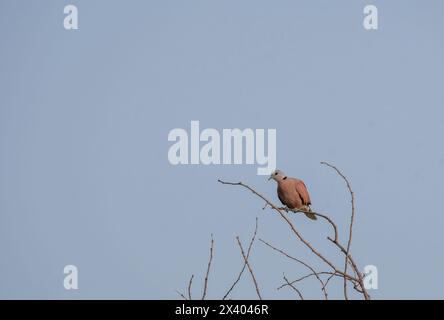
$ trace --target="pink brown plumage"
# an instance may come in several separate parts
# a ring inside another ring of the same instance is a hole
[[[287,177],[283,172],[279,170],[275,170],[270,176],[269,180],[272,179],[277,182],[277,191],[278,197],[282,204],[286,206],[290,209],[298,209],[306,211],[311,211],[310,207],[311,203],[310,197],[307,188],[305,184],[302,180],[295,178]],[[316,214],[306,212],[305,215],[311,219],[316,220]]]

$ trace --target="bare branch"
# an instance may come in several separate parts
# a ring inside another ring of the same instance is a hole
[[[287,212],[290,211],[294,213],[315,214],[313,215],[318,216],[326,220],[332,227],[334,231],[334,239],[338,240],[338,229],[336,225],[332,220],[332,219],[327,216],[327,215],[312,211],[309,211],[301,209],[291,209],[284,207],[278,208]]]
[[[284,279],[287,283],[278,288],[279,289],[285,286],[291,286],[296,292],[301,293],[293,285],[294,283],[310,277],[315,276],[321,285],[324,296],[328,299],[327,289],[326,288],[331,279],[335,277],[343,277],[344,298],[348,300],[348,281],[352,283],[354,289],[362,294],[367,301],[370,297],[364,286],[364,276],[359,270],[350,252],[353,235],[353,227],[355,219],[355,198],[354,193],[348,180],[342,172],[334,166],[326,162],[320,163],[333,169],[345,182],[351,197],[351,214],[348,235],[348,240],[345,247],[339,241],[339,235],[337,226],[331,218],[324,214],[300,209],[293,209],[278,207],[250,186],[241,182],[230,182],[219,180],[217,181],[222,184],[244,187],[249,190],[255,195],[262,199],[265,203],[264,209],[269,206],[278,213],[290,228],[292,233],[314,254],[333,270],[330,271],[318,272],[308,264],[271,245],[262,239],[258,239],[271,248],[289,258],[303,265],[311,271],[311,273],[290,283],[284,274]],[[333,262],[322,254],[308,241],[301,234],[287,215],[289,211],[296,213],[313,214],[322,218],[330,224],[334,233],[332,237],[326,238],[335,245],[345,257],[344,266],[343,270],[338,269]],[[224,297],[225,299],[240,279],[245,268],[248,268],[252,276],[259,298],[260,295],[257,283],[248,260],[250,253],[251,246],[256,236],[256,229],[246,256],[244,252],[238,236],[237,240],[244,258],[244,265],[237,279]],[[347,273],[349,265],[353,272],[354,276]],[[319,275],[329,275],[326,281]]]
[[[204,287],[203,291],[202,300],[204,300],[206,296],[208,282],[208,278],[212,261],[213,257],[213,251],[214,241],[213,234],[211,234],[211,238],[210,255],[208,264],[205,278],[204,283]]]
[[[299,278],[295,280],[291,281],[291,285],[292,284],[299,282],[303,280],[312,277],[310,276],[315,276],[315,273],[310,273],[306,275]],[[327,274],[334,274],[336,273],[328,272],[319,272],[316,274],[320,275]],[[288,285],[286,284],[280,285],[282,286],[277,287],[277,290],[279,290]]]
[[[286,281],[288,285],[289,286],[298,294],[301,300],[305,300],[304,299],[300,291],[300,290],[297,289],[293,284],[289,282],[287,278],[286,278],[284,274],[283,279]]]
[[[252,269],[249,262],[248,263],[248,259],[245,254],[241,243],[238,235],[236,238],[241,251],[241,253],[243,257],[249,271],[251,275],[255,286],[256,292],[260,300],[262,300],[262,299],[257,282]]]
[[[348,180],[342,172],[336,167],[326,162],[321,162],[321,164],[323,164],[335,170],[338,175],[342,177],[342,178],[345,182],[349,191],[351,198],[351,215],[349,229],[349,233],[346,251],[346,255],[344,265],[344,273],[348,272],[347,271],[348,263],[348,255],[349,253],[352,240],[352,234],[355,212],[355,200],[354,193]],[[345,278],[344,279],[344,296],[346,300],[348,299],[347,292],[347,282]],[[335,240],[337,243],[337,238]]]
[[[328,299],[328,295],[325,289],[325,285],[321,278],[319,276],[317,272],[309,265],[303,261],[299,259],[295,258],[282,250],[275,247],[270,244],[262,239],[259,239],[259,242],[260,241],[269,247],[287,257],[288,258],[293,260],[303,265],[311,271],[315,275],[319,282],[320,282],[323,293],[326,300]]]
[[[176,294],[177,292],[184,300],[188,300],[180,291],[176,290]]]
[[[218,181],[223,184],[241,186],[249,190],[266,202],[267,204],[279,213],[279,214],[289,226],[292,231],[302,243],[308,247],[311,251],[328,265],[334,270],[338,270],[334,265],[334,264],[327,259],[314,248],[308,241],[304,239],[294,226],[292,222],[283,214],[282,210],[255,190],[249,186],[241,182],[233,183],[235,182],[229,182],[223,181],[219,179]]]
[[[192,300],[191,291],[192,283],[194,276],[194,274],[193,274],[190,279],[189,281],[188,290],[188,294],[189,300]]]
[[[335,275],[336,274],[333,274],[329,276],[325,282],[323,289],[326,291],[327,291],[327,286],[329,282]],[[345,277],[344,278],[345,280]]]
[[[363,277],[364,276],[360,273],[358,268],[356,264],[351,255],[352,254],[347,253],[346,249],[339,243],[333,239],[329,237],[327,237],[327,239],[337,246],[344,254],[349,261],[352,268],[357,276],[357,281],[358,279],[359,286],[365,299],[369,301],[370,297],[367,291],[364,286]]]
[[[326,286],[330,278],[335,276],[337,277],[346,278],[346,279],[354,284],[358,283],[358,279],[355,278],[349,275],[345,275],[345,277],[342,273],[334,272],[328,272],[324,271],[322,272],[317,272],[317,275],[330,275],[330,276],[325,283],[325,287]],[[316,275],[315,273],[310,273],[290,282],[292,284],[296,283],[313,276],[317,276]],[[283,284],[277,288],[279,290],[286,286],[287,286],[287,284]]]
[[[246,263],[244,260],[243,266],[240,272],[239,273],[237,278],[224,296],[222,300],[225,300],[232,291],[239,281],[246,267]],[[249,258],[253,243],[254,243],[257,234],[258,226],[258,218],[256,217],[255,229],[252,237],[249,244],[246,257]]]

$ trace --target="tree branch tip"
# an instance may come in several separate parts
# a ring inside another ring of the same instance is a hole
[[[219,183],[228,185],[241,186],[249,190],[260,198],[265,201],[263,210],[269,206],[278,212],[280,216],[289,226],[292,231],[300,241],[318,257],[333,269],[334,271],[325,283],[317,274],[326,274],[323,272],[317,272],[312,270],[320,282],[326,299],[327,295],[326,287],[330,279],[335,275],[339,276],[344,278],[344,295],[346,300],[348,299],[347,294],[347,281],[353,282],[355,289],[362,289],[362,291],[356,290],[363,294],[366,300],[371,299],[363,285],[363,279],[365,275],[360,272],[350,253],[355,213],[354,192],[348,179],[336,166],[326,161],[320,161],[320,164],[333,169],[345,182],[351,196],[352,210],[350,221],[348,239],[346,246],[340,243],[338,229],[335,223],[326,215],[309,211],[315,215],[325,219],[333,227],[334,235],[325,237],[331,242],[345,255],[345,263],[344,270],[340,271],[334,264],[320,253],[305,239],[302,236],[289,219],[282,211],[288,212],[291,211],[297,213],[308,213],[304,210],[289,210],[285,208],[281,208],[275,205],[252,187],[241,182],[231,182],[218,179]],[[248,261],[248,255],[245,257],[239,235],[236,238],[244,259],[244,266],[238,278],[232,287],[237,283],[246,265],[250,272],[256,287],[259,298],[261,299],[256,281]],[[300,294],[299,290],[293,287],[286,278],[285,273],[283,273],[284,279],[287,283],[278,288],[278,290],[287,285],[291,287]],[[297,261],[299,260],[290,256],[281,250],[268,245],[272,248]],[[349,265],[353,270],[355,276],[350,275],[346,272]],[[264,240],[259,238],[259,241],[267,245],[269,244]],[[224,298],[231,292],[231,288]],[[256,216],[256,224],[258,218]]]
[[[243,185],[243,183],[241,181],[237,182],[232,182],[226,181],[219,179],[217,181],[222,184],[237,185]]]

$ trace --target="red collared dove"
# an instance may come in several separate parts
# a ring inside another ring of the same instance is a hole
[[[311,203],[310,197],[307,189],[303,181],[299,179],[288,177],[285,174],[285,173],[279,170],[275,170],[270,176],[268,180],[272,179],[276,181],[278,185],[277,190],[278,197],[282,204],[286,206],[290,209],[300,209],[306,211],[311,211],[310,207]],[[317,219],[315,214],[311,213],[304,213],[307,217],[313,220]]]

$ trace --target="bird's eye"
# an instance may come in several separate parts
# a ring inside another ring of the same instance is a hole
[[[275,174],[276,175],[278,175],[277,171]]]

